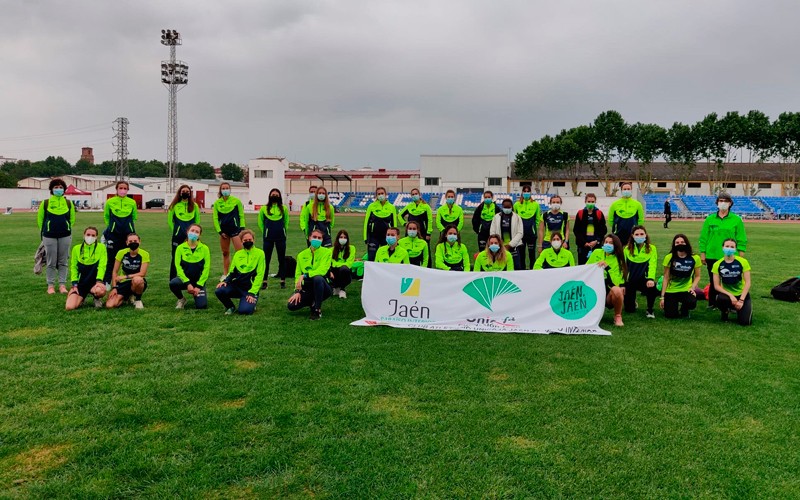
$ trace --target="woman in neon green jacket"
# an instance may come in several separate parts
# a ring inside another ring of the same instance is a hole
[[[298,253],[295,277],[295,290],[287,303],[288,311],[296,311],[305,307],[310,307],[310,320],[321,320],[322,310],[322,302],[332,295],[332,289],[328,280],[331,264],[332,248],[322,246],[324,235],[320,229],[312,229],[309,238],[309,247]]]
[[[452,190],[446,190],[444,201],[445,203],[439,207],[436,213],[436,223],[438,231],[441,233],[445,231],[446,227],[452,225],[456,227],[459,232],[462,230],[464,222],[464,216],[463,209],[455,203],[456,199],[456,193]]]
[[[264,280],[266,267],[264,252],[255,246],[255,234],[250,229],[245,229],[240,232],[243,248],[234,254],[232,262],[232,269],[225,279],[216,286],[215,294],[225,308],[225,314],[229,315],[235,312],[244,315],[250,315],[255,312],[262,281]],[[234,308],[233,298],[240,298],[238,308]]]
[[[89,226],[84,230],[82,242],[73,248],[71,258],[71,272],[72,288],[67,297],[66,310],[73,310],[79,307],[88,295],[92,294],[96,308],[102,308],[101,298],[106,294],[106,288],[103,281],[107,260],[106,247],[97,241],[98,233],[97,228]]]
[[[135,233],[135,223],[138,217],[136,201],[128,197],[129,186],[128,182],[121,180],[116,183],[116,196],[108,199],[104,206],[104,220],[106,224],[106,228],[103,234],[107,251],[107,263],[113,263],[118,252],[125,249],[128,234]],[[104,283],[110,284],[112,280],[113,265],[107,265],[104,277]]]
[[[487,240],[487,245],[485,249],[476,256],[473,268],[473,272],[483,272],[514,271],[514,261],[513,257],[504,244],[500,235],[496,234],[491,234]]]
[[[534,264],[533,269],[537,270],[575,266],[574,257],[570,250],[563,248],[563,237],[559,231],[555,231],[550,234],[550,246],[542,251],[539,255]]]
[[[242,241],[240,235],[241,231],[245,228],[245,221],[243,205],[239,199],[231,195],[231,188],[230,184],[226,182],[222,182],[219,187],[218,198],[213,205],[213,220],[215,229],[220,237],[220,246],[223,259],[223,279],[228,273],[230,266],[231,259],[230,248],[233,243],[234,253],[242,249]]]
[[[637,307],[636,296],[637,292],[642,293],[647,299],[646,318],[655,318],[654,311],[655,300],[659,293],[656,287],[656,277],[658,265],[657,247],[651,243],[649,236],[644,226],[634,225],[631,231],[631,235],[624,249],[624,253],[628,270],[628,276],[625,286],[625,297],[624,304],[626,314],[635,313]]]
[[[187,231],[187,240],[177,247],[174,262],[178,275],[170,281],[170,289],[177,298],[176,309],[184,309],[187,300],[183,297],[182,290],[186,290],[194,299],[196,309],[207,309],[207,296],[205,286],[210,273],[210,252],[208,246],[199,241],[203,228],[198,224],[191,224]]]
[[[200,216],[199,208],[192,195],[192,190],[190,186],[184,184],[179,187],[174,198],[169,206],[168,215],[168,224],[171,231],[172,244],[170,266],[170,281],[177,276],[177,271],[174,263],[177,248],[186,241],[188,228],[193,224],[199,224]]]
[[[435,255],[435,268],[441,270],[470,272],[470,260],[468,251],[466,245],[461,242],[461,236],[456,226],[450,225],[444,231],[440,233],[439,243],[437,245]]]
[[[342,229],[338,232],[334,241],[331,260],[330,279],[333,290],[333,295],[337,295],[341,299],[345,299],[347,296],[345,289],[352,281],[351,269],[356,257],[356,246],[352,245],[347,231]]]
[[[262,236],[266,265],[266,272],[268,276],[273,251],[277,251],[278,269],[277,275],[280,280],[281,289],[285,288],[286,273],[285,268],[287,236],[289,221],[289,209],[283,204],[281,191],[274,187],[268,195],[268,204],[261,206],[258,216],[258,224]],[[265,278],[262,285],[262,289],[267,289],[267,279]]]
[[[621,242],[616,235],[610,234],[604,238],[602,247],[593,251],[587,261],[587,265],[595,264],[603,269],[606,286],[606,307],[614,309],[614,320],[615,326],[624,326],[622,319],[622,314],[624,298],[624,284],[627,277],[627,267]]]

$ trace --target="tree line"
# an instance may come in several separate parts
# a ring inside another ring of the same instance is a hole
[[[74,166],[61,156],[48,156],[46,159],[32,162],[28,160],[22,160],[6,163],[0,166],[0,188],[15,188],[19,180],[29,177],[52,177],[66,175],[116,175],[116,162],[109,161],[93,164],[85,160],[79,160]],[[167,166],[164,162],[157,160],[146,161],[130,158],[127,162],[130,177],[167,177]],[[179,163],[177,165],[177,176],[186,179],[215,179],[214,167],[207,162],[189,163]],[[226,163],[221,166],[222,179],[233,181],[244,181],[246,176],[245,171],[234,163]]]
[[[652,164],[657,161],[667,162],[682,193],[685,189],[686,183],[700,162],[705,162],[712,188],[725,182],[725,165],[735,162],[761,163],[774,162],[781,170],[785,182],[797,182],[797,167],[800,162],[800,112],[783,112],[773,122],[761,111],[753,110],[744,115],[732,110],[723,116],[712,112],[695,124],[676,122],[669,128],[650,123],[627,123],[619,112],[611,110],[599,114],[592,123],[563,130],[554,136],[546,135],[534,141],[514,157],[517,178],[541,181],[555,177],[571,179],[573,193],[577,194],[578,179],[589,171],[602,182],[606,195],[613,195],[616,190],[616,178],[621,170],[637,181],[642,191],[649,192],[652,179]]]

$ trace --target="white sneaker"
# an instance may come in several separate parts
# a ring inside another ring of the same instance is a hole
[[[184,309],[184,307],[186,303],[187,302],[185,298],[182,298],[177,301],[175,309],[179,309],[180,310]]]
[[[340,289],[342,290],[339,290],[338,295],[340,299],[346,299],[347,297],[346,291],[344,289]]]
[[[337,287],[334,287],[332,291],[333,296],[334,295],[338,295],[339,294],[341,289]]]
[[[649,312],[647,313],[646,314],[646,318],[653,319],[655,318],[655,316],[653,312]]]
[[[136,300],[133,302],[135,309],[145,309],[141,300]]]

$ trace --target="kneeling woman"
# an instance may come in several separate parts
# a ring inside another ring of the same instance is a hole
[[[89,294],[93,295],[95,307],[102,307],[101,299],[107,291],[103,282],[107,261],[107,252],[105,246],[97,242],[98,230],[94,227],[87,227],[83,234],[84,241],[72,249],[71,260],[71,275],[72,287],[68,294],[66,302],[66,310],[73,310],[78,308]]]
[[[112,276],[112,288],[105,306],[110,309],[119,307],[132,296],[135,309],[144,309],[141,298],[147,287],[146,276],[150,261],[150,257],[148,252],[140,248],[140,237],[134,233],[130,233],[125,240],[126,248],[116,253]]]
[[[307,307],[311,309],[309,319],[318,321],[321,317],[321,303],[332,295],[332,290],[327,278],[330,271],[332,250],[328,247],[323,247],[324,232],[319,229],[313,229],[309,237],[309,247],[298,254],[295,276],[295,291],[288,301],[287,307],[291,312]]]
[[[627,277],[627,269],[621,242],[616,235],[610,234],[604,238],[602,247],[593,251],[587,261],[587,265],[595,264],[604,269],[607,296],[606,297],[606,308],[614,308],[614,325],[619,326],[624,326],[622,319],[622,313],[624,297],[624,290],[623,286]]]
[[[435,268],[448,271],[470,271],[470,263],[468,251],[466,245],[462,244],[460,234],[456,226],[450,225],[440,235],[439,242],[436,248],[435,257]]]
[[[253,314],[258,300],[258,296],[264,277],[266,268],[264,251],[254,246],[255,236],[252,230],[245,229],[241,231],[240,236],[243,248],[235,253],[232,259],[230,271],[224,280],[218,284],[214,293],[224,306],[226,315],[232,314],[237,310],[234,306],[232,299],[239,298],[238,313],[246,315]]]
[[[539,255],[534,264],[533,269],[537,270],[575,266],[574,256],[569,250],[563,248],[563,238],[560,231],[555,231],[550,234],[550,246],[542,251]]]
[[[737,242],[733,239],[726,239],[723,243],[723,252],[724,258],[717,261],[712,268],[714,287],[718,292],[716,304],[720,311],[722,321],[727,321],[729,312],[732,308],[736,312],[738,324],[744,326],[752,325],[752,305],[749,290],[751,286],[750,272],[751,268],[747,260],[737,255]]]
[[[514,271],[514,260],[511,254],[502,243],[501,236],[497,234],[493,234],[488,237],[486,249],[478,254],[474,263],[473,271],[480,272]]]
[[[194,297],[195,307],[204,310],[207,306],[207,299],[205,284],[210,274],[210,252],[208,246],[199,241],[203,228],[198,224],[193,224],[187,228],[187,240],[176,248],[174,264],[178,275],[170,281],[170,289],[177,298],[176,309],[183,309],[186,303],[182,290],[185,290]]]
[[[673,239],[671,250],[663,262],[664,270],[660,306],[664,311],[666,318],[689,317],[689,311],[695,309],[697,302],[695,290],[700,280],[701,259],[696,255],[692,255],[692,248],[687,237],[682,234],[677,234]]]
[[[406,250],[408,254],[410,264],[423,267],[428,267],[429,261],[429,251],[427,242],[424,235],[420,233],[420,224],[416,221],[412,220],[407,223],[406,228],[406,237],[399,240],[398,245]]]
[[[398,245],[399,228],[391,227],[386,232],[386,245],[380,247],[375,255],[375,262],[381,263],[402,264],[409,264],[409,256],[407,251],[402,247]]]
[[[348,298],[345,289],[351,282],[352,278],[351,269],[356,257],[356,247],[350,243],[349,233],[345,230],[340,230],[334,242],[331,260],[330,278],[333,289],[333,294],[342,299]]]
[[[649,236],[644,226],[637,225],[632,228],[631,236],[624,249],[624,253],[629,272],[627,281],[625,285],[626,291],[624,305],[625,313],[635,313],[637,306],[636,296],[637,291],[645,295],[647,304],[646,313],[647,318],[655,318],[654,311],[654,305],[658,292],[656,287],[657,257],[657,247],[651,243]]]

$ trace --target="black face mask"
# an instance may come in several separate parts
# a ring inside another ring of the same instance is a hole
[[[688,252],[689,247],[685,244],[681,244],[683,245],[675,245],[675,250],[679,252]]]
[[[250,249],[254,246],[254,242],[252,241],[246,241],[242,243],[244,248],[249,250]]]
[[[192,193],[186,192],[181,192],[180,196],[182,199],[187,200],[190,198],[191,194]]]
[[[281,197],[277,196],[270,196],[269,199],[271,203],[280,203],[281,201]]]
[[[140,244],[137,242],[132,242],[127,245],[127,247],[131,250],[136,250],[138,249]]]

